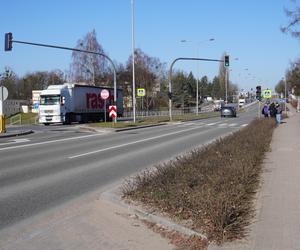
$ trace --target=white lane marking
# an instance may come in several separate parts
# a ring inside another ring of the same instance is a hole
[[[208,126],[212,126],[217,124],[217,122],[213,123],[205,124]]]
[[[13,144],[27,142],[31,140],[29,139],[17,139],[13,140],[8,141],[10,142],[5,143],[1,143],[0,146],[6,145],[10,145]]]
[[[245,127],[249,124],[244,124],[242,125],[241,126],[241,127]]]
[[[231,124],[230,124],[227,126],[232,127],[238,125],[237,123],[233,123]]]
[[[229,125],[226,123],[222,123],[217,126],[222,127]]]
[[[93,151],[72,156],[67,157],[70,159],[72,159],[76,158],[93,154],[106,151],[113,149],[119,148],[135,144],[142,142],[144,142],[160,138],[165,137],[171,135],[179,134],[185,132],[197,129],[199,129],[199,127],[193,127],[191,128],[174,132],[169,133],[162,135],[152,137],[135,141],[123,144],[110,147]]]
[[[200,125],[204,125],[204,123],[188,122],[190,123],[186,123],[178,124],[181,126],[189,126]]]
[[[60,142],[74,140],[85,138],[96,136],[103,135],[101,134],[91,134],[93,135],[88,135],[76,137],[61,139],[54,140],[50,141],[46,141],[42,142],[28,144],[15,146],[8,147],[2,148],[0,148],[0,152],[1,151],[12,149],[22,148],[35,146],[40,145],[49,144],[57,142]],[[1,147],[1,143],[0,145]]]

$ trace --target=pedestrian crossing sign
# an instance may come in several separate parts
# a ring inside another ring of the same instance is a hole
[[[138,97],[142,97],[145,96],[145,89],[143,88],[138,88],[137,91],[137,95]]]
[[[272,91],[268,89],[265,90],[264,89],[262,93],[263,97],[263,98],[267,99],[272,98]]]

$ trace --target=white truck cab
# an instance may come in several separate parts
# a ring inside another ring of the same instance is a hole
[[[52,123],[66,123],[66,114],[69,112],[71,103],[70,101],[66,102],[67,99],[70,99],[70,91],[72,87],[67,84],[63,85],[52,85],[48,87],[48,89],[42,91],[40,95],[39,114],[39,123],[44,123],[42,124],[48,125]]]

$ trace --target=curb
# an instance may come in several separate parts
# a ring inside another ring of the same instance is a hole
[[[110,132],[114,131],[110,128],[98,128],[87,126],[79,126],[79,129],[88,131],[93,132],[102,132],[104,131]]]
[[[158,126],[167,125],[167,123],[162,123],[158,124],[154,124],[150,125],[138,126],[123,128],[116,129],[112,128],[96,128],[87,126],[83,126],[79,127],[80,129],[89,131],[94,132],[103,132],[103,130],[107,131],[108,132],[120,132],[124,131],[140,129],[145,128],[154,127]]]
[[[207,236],[203,234],[178,224],[177,224],[170,220],[157,215],[152,214],[148,212],[146,212],[136,206],[131,206],[133,205],[128,204],[121,199],[120,196],[115,193],[115,188],[114,190],[110,190],[105,192],[101,194],[101,197],[115,204],[125,208],[129,211],[133,213],[140,218],[156,224],[162,226],[167,229],[176,231],[177,232],[188,236],[192,236],[195,235],[202,238],[207,239]]]
[[[155,127],[160,126],[167,125],[167,123],[162,123],[158,124],[154,124],[150,125],[139,126],[124,128],[119,129],[115,129],[115,132],[120,132],[130,130],[140,129],[144,128]]]
[[[15,133],[6,134],[2,135],[0,135],[0,139],[2,138],[15,137],[25,135],[27,135],[35,132],[33,130],[29,130],[27,131],[23,131]]]

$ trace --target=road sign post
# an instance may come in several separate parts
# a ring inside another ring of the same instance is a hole
[[[109,95],[109,91],[106,89],[102,89],[100,94],[102,99],[104,100],[104,119],[105,123],[107,122],[106,115],[107,117],[106,112],[107,114],[106,108],[107,110],[106,103],[107,98],[108,100]]]
[[[2,86],[0,86],[0,133],[5,133],[6,131],[5,123],[4,108],[3,109],[4,105],[4,101],[7,99],[8,95],[8,91],[6,87]]]
[[[146,93],[145,90],[145,88],[138,88],[137,91],[137,96],[141,98],[141,111],[143,117],[143,99]]]
[[[115,120],[116,120],[117,114],[117,106],[116,105],[112,105],[110,106],[109,107],[109,117],[110,117]]]

